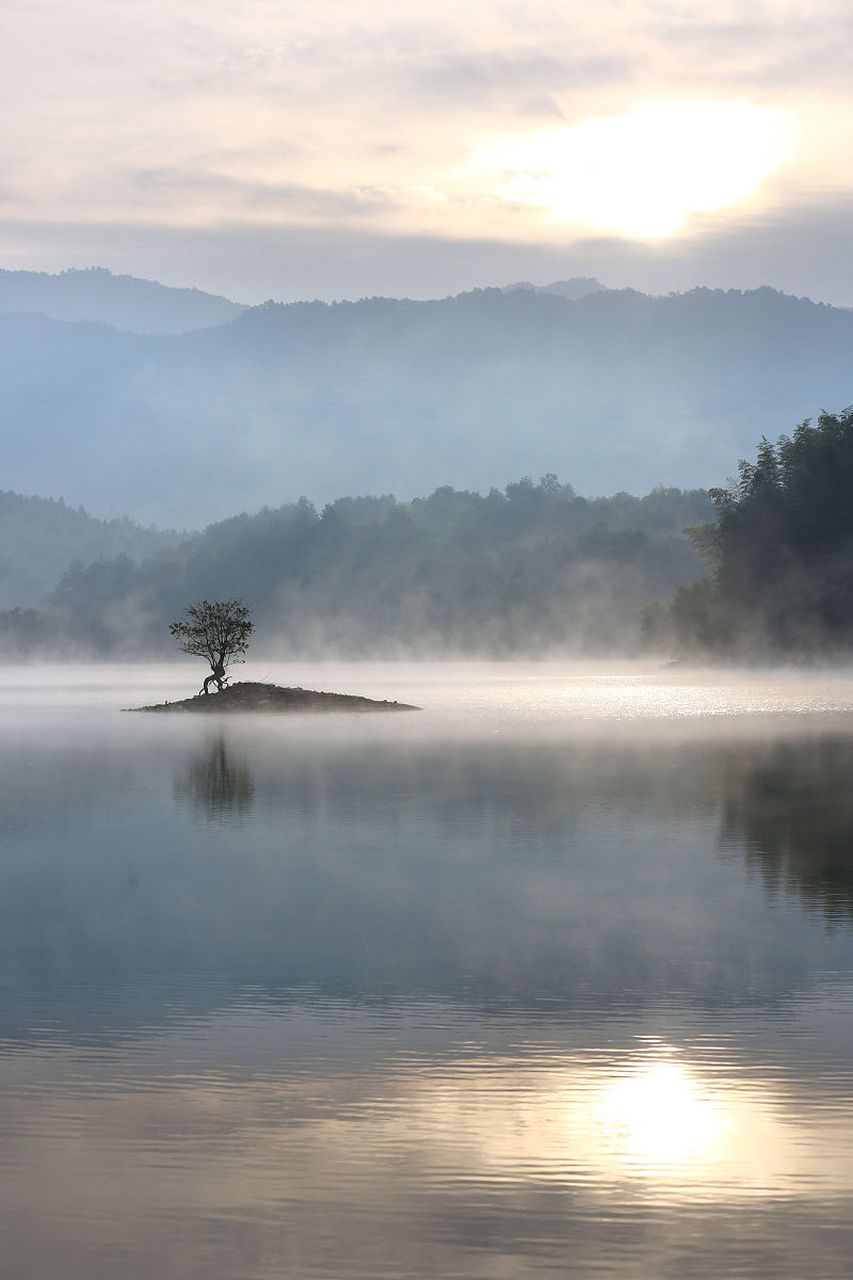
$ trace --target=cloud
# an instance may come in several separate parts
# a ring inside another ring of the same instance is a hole
[[[563,115],[551,94],[563,91],[573,92],[583,85],[601,86],[623,81],[630,72],[624,59],[603,55],[584,58],[570,57],[534,48],[518,52],[506,51],[471,52],[466,54],[449,53],[435,60],[428,60],[417,69],[411,84],[412,94],[437,100],[453,111],[462,104],[493,105],[496,98],[504,111],[507,94],[515,101],[531,101],[529,94],[544,100],[556,114]]]
[[[707,8],[678,13],[667,12],[650,28],[658,54],[658,66],[668,61],[687,76],[701,75],[702,79],[723,86],[732,82],[764,90],[771,88],[785,95],[794,86],[813,86],[817,70],[824,90],[833,82],[846,90],[853,65],[853,18],[847,5],[832,2],[821,5],[822,14],[780,2],[763,8],[738,6],[709,19]]]
[[[164,193],[172,198],[180,195],[201,197],[219,208],[254,210],[259,209],[283,212],[303,218],[338,219],[342,217],[366,217],[378,211],[393,207],[395,200],[389,192],[376,187],[329,188],[325,189],[292,183],[255,181],[216,171],[188,171],[168,169],[141,170],[129,178],[143,193]]]
[[[145,5],[86,0],[70,8],[56,0],[8,0],[0,16],[5,62],[0,108],[13,125],[0,141],[2,172],[14,174],[18,213],[50,256],[50,226],[75,226],[127,227],[131,239],[153,225],[211,230],[231,218],[249,236],[272,220],[321,228],[337,221],[344,257],[361,227],[382,236],[493,242],[529,246],[531,257],[575,250],[578,232],[522,202],[505,199],[475,162],[484,148],[527,137],[549,122],[576,123],[670,101],[770,106],[797,124],[782,182],[760,196],[765,215],[794,210],[803,190],[853,183],[837,160],[853,147],[853,114],[849,110],[853,22],[846,0],[817,0],[806,15],[795,0],[748,7],[726,0],[712,11],[696,0],[625,0],[617,6],[590,6],[578,0],[539,0],[495,6],[491,0],[435,0],[425,18],[423,6],[401,0],[392,16],[375,0],[354,7],[338,0],[319,7],[300,0],[281,6],[250,0],[237,8],[226,0],[151,0]],[[729,223],[749,229],[741,210],[732,209]]]

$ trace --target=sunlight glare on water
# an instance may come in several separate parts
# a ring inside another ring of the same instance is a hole
[[[674,717],[778,716],[853,711],[853,668],[804,670],[794,669],[719,670],[652,664],[514,662],[378,663],[288,663],[252,662],[234,670],[233,680],[252,680],[340,692],[357,690],[367,696],[417,702],[430,716],[481,719],[488,714],[511,716],[515,724],[521,721],[668,719]],[[47,687],[53,714],[66,709],[76,717],[97,710],[116,709],[117,705],[139,705],[147,700],[175,700],[195,693],[199,675],[191,662],[130,667],[117,664],[12,668],[0,689],[0,706],[33,708],[42,705]]]

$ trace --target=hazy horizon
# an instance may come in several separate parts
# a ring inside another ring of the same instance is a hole
[[[539,277],[489,278],[467,286],[449,288],[445,291],[401,293],[353,292],[347,295],[306,291],[300,295],[282,296],[259,293],[249,296],[217,292],[196,279],[189,281],[162,275],[141,275],[93,261],[78,265],[42,266],[38,265],[22,266],[0,263],[0,276],[31,277],[54,280],[70,277],[84,281],[88,278],[106,275],[114,280],[155,286],[188,294],[198,293],[246,309],[253,309],[271,303],[286,306],[316,302],[329,305],[381,300],[420,302],[445,301],[468,293],[493,289],[503,292],[528,288],[560,296],[559,286],[583,280],[593,281],[599,290],[612,292],[629,291],[655,298],[676,296],[702,290],[747,293],[768,289],[784,295],[843,310],[853,309],[853,301],[848,305],[817,294],[785,288],[771,280],[761,280],[756,283],[709,284],[705,279],[686,280],[670,287],[643,286],[627,279],[604,280],[587,272],[556,277],[540,271]],[[37,308],[4,306],[0,296],[0,311],[29,311]],[[580,294],[568,296],[572,300],[585,295]]]
[[[540,288],[561,280],[591,275],[610,290],[631,289],[657,297],[701,288],[748,291],[765,287],[844,309],[853,308],[853,271],[849,280],[838,270],[839,262],[853,258],[853,235],[847,210],[817,220],[802,239],[783,221],[756,225],[729,244],[727,234],[712,232],[700,246],[685,247],[682,243],[649,246],[635,241],[591,240],[576,246],[543,247],[519,242],[453,241],[407,236],[378,237],[363,233],[321,234],[305,227],[283,233],[266,227],[241,235],[214,227],[200,239],[196,234],[145,232],[140,243],[124,244],[121,228],[99,227],[97,235],[77,239],[80,228],[69,226],[45,237],[37,247],[23,249],[16,246],[18,228],[2,224],[4,253],[0,269],[54,275],[100,269],[177,289],[197,289],[252,308],[270,300],[287,304],[306,301],[343,302],[379,297],[418,301],[439,300],[477,289],[504,288],[524,282]],[[282,263],[271,275],[270,260],[279,257]]]

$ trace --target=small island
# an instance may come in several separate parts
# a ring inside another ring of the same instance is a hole
[[[231,684],[227,669],[233,664],[243,662],[254,627],[248,607],[238,598],[222,601],[201,600],[187,608],[182,618],[170,625],[169,629],[182,653],[203,658],[212,672],[204,679],[200,693],[185,699],[126,710],[146,712],[238,713],[411,711],[421,709],[405,703],[374,700],[361,696],[278,686],[274,684],[248,681]],[[216,693],[210,693],[211,685],[216,685]]]
[[[302,689],[248,681],[230,685],[215,693],[201,693],[193,697],[129,710],[148,712],[232,713],[259,712],[390,712],[420,710],[415,706],[395,701],[380,701],[361,696]]]

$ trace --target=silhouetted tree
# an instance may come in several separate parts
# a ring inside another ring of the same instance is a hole
[[[692,539],[714,570],[711,580],[677,591],[670,615],[680,649],[748,654],[762,649],[795,656],[818,652],[847,651],[853,641],[853,407],[836,414],[822,413],[814,426],[807,419],[789,436],[781,436],[775,445],[763,438],[758,447],[755,462],[740,461],[737,478],[726,487],[709,491],[717,511],[717,522],[691,531]]]
[[[234,662],[242,661],[254,628],[248,607],[236,598],[224,601],[201,601],[187,608],[182,619],[170,624],[169,630],[178,641],[181,651],[190,655],[205,658],[211,666],[211,675],[204,679],[202,692],[208,695],[210,683],[215,682],[220,692],[227,682],[227,668]]]

